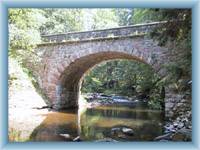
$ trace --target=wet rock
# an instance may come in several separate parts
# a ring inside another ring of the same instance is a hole
[[[117,138],[124,139],[126,139],[127,141],[128,138],[129,137],[122,132],[121,131],[118,135],[117,133]],[[114,138],[115,138],[115,137],[114,136]]]
[[[169,125],[168,129],[172,130],[174,127],[173,125]]]
[[[127,139],[134,135],[134,133],[133,129],[130,128],[125,126],[115,126],[117,127],[113,127],[111,130],[111,137],[115,139],[115,138],[126,139]]]
[[[171,138],[172,133],[167,133],[169,134],[165,134],[157,137],[153,140],[155,141],[168,140],[172,139]]]
[[[180,129],[184,127],[184,123],[180,122],[179,121],[177,128]]]
[[[120,133],[121,131],[122,130],[118,127],[113,128],[111,129],[111,133],[112,135],[116,135]]]
[[[174,129],[170,130],[165,130],[164,134],[165,132],[165,134],[170,133],[175,133],[177,131]]]
[[[173,125],[175,128],[178,127],[178,123],[176,122],[174,122]]]
[[[186,122],[188,122],[188,119],[185,117],[182,121],[185,123]]]
[[[133,129],[125,127],[123,127],[122,130],[123,133],[127,135],[132,136],[134,135],[134,133]]]
[[[184,129],[186,128],[182,129],[178,131],[177,130],[177,134],[176,132],[172,137],[172,140],[175,141],[191,141],[191,135],[192,131],[188,129]]]
[[[72,140],[72,137],[68,134],[58,134],[68,140]]]
[[[167,134],[168,133],[172,133],[176,132],[176,129],[173,124],[167,124],[169,125],[165,126],[164,125],[165,131],[163,132]]]
[[[72,140],[75,142],[79,142],[83,140],[80,139],[80,136],[78,136]]]
[[[140,101],[136,99],[135,101],[134,99],[134,102],[138,102]]]
[[[112,104],[119,105],[134,105],[140,102],[143,102],[141,101],[136,99],[134,102],[134,99],[132,100],[131,101],[129,97],[122,96],[112,95],[114,96],[110,95],[98,94],[96,93],[97,96],[86,95],[85,97],[87,101],[87,107],[90,108],[96,107],[99,106],[114,105]]]
[[[168,142],[170,140],[160,139],[162,140],[158,140],[161,142]]]
[[[104,138],[102,139],[97,140],[94,142],[119,142],[111,138]]]
[[[174,129],[174,128],[173,124],[169,124],[171,125],[164,126],[165,129],[170,131]]]
[[[174,103],[166,103],[166,106],[164,107],[171,108],[174,106]]]
[[[191,129],[192,129],[192,126],[190,125],[186,128]]]

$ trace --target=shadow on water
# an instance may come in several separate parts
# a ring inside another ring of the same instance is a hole
[[[77,136],[77,110],[73,110],[75,109],[61,112],[52,112],[44,116],[46,116],[46,117],[42,123],[36,128],[35,128],[30,137],[30,141],[70,141]],[[70,137],[66,137],[66,135],[70,135]]]
[[[164,113],[161,111],[149,110],[148,108],[139,106],[130,107],[126,106],[101,106],[93,108],[88,108],[81,112],[76,110],[71,110],[60,112],[54,112],[47,114],[45,119],[32,133],[30,137],[30,141],[71,141],[79,135],[82,141],[93,141],[107,138],[111,138],[118,141],[152,141],[155,137],[160,135],[163,133]],[[127,135],[122,132],[122,128],[127,128],[131,129],[135,133],[132,135]],[[116,132],[112,131],[119,130]]]

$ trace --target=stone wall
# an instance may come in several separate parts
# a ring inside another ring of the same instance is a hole
[[[172,119],[176,119],[178,117],[184,115],[188,111],[192,112],[191,111],[192,104],[191,91],[186,91],[183,93],[178,92],[175,90],[174,89],[173,85],[168,86],[170,87],[166,87],[167,94],[165,96],[165,109],[167,116],[168,117]]]

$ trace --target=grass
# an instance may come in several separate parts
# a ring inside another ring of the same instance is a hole
[[[23,133],[19,130],[13,129],[15,128],[10,128],[9,131],[9,136],[8,134],[9,140],[9,142],[24,142],[28,140],[28,139],[23,137],[22,134]]]

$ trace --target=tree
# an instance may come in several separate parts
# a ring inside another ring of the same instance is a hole
[[[104,93],[111,94],[120,94],[128,96],[133,96],[141,93],[145,95],[149,95],[150,91],[154,88],[154,84],[158,79],[159,78],[153,71],[151,67],[145,64],[137,62],[138,61],[118,60],[114,60],[116,61],[111,61],[103,63],[99,65],[90,71],[90,72],[85,78],[82,88],[83,92],[98,92],[100,91]]]
[[[45,22],[40,28],[40,33],[43,34],[48,34],[63,33],[76,31],[80,31],[82,30],[83,22],[82,17],[83,19],[83,10],[81,9],[61,9],[49,8],[47,9],[42,9],[43,13],[42,13],[45,18],[46,21]]]
[[[118,21],[118,25],[121,26],[133,25],[134,21],[133,19],[134,15],[134,9],[114,9],[113,12],[114,10],[116,17],[117,15]]]
[[[37,9],[19,9],[11,8],[13,9],[9,9],[8,17],[9,29],[9,56],[17,58],[19,60],[23,59],[23,56],[27,53],[33,52],[33,48],[36,44],[40,42],[40,34],[39,30],[40,26],[44,23],[44,16],[41,15],[41,10]]]

